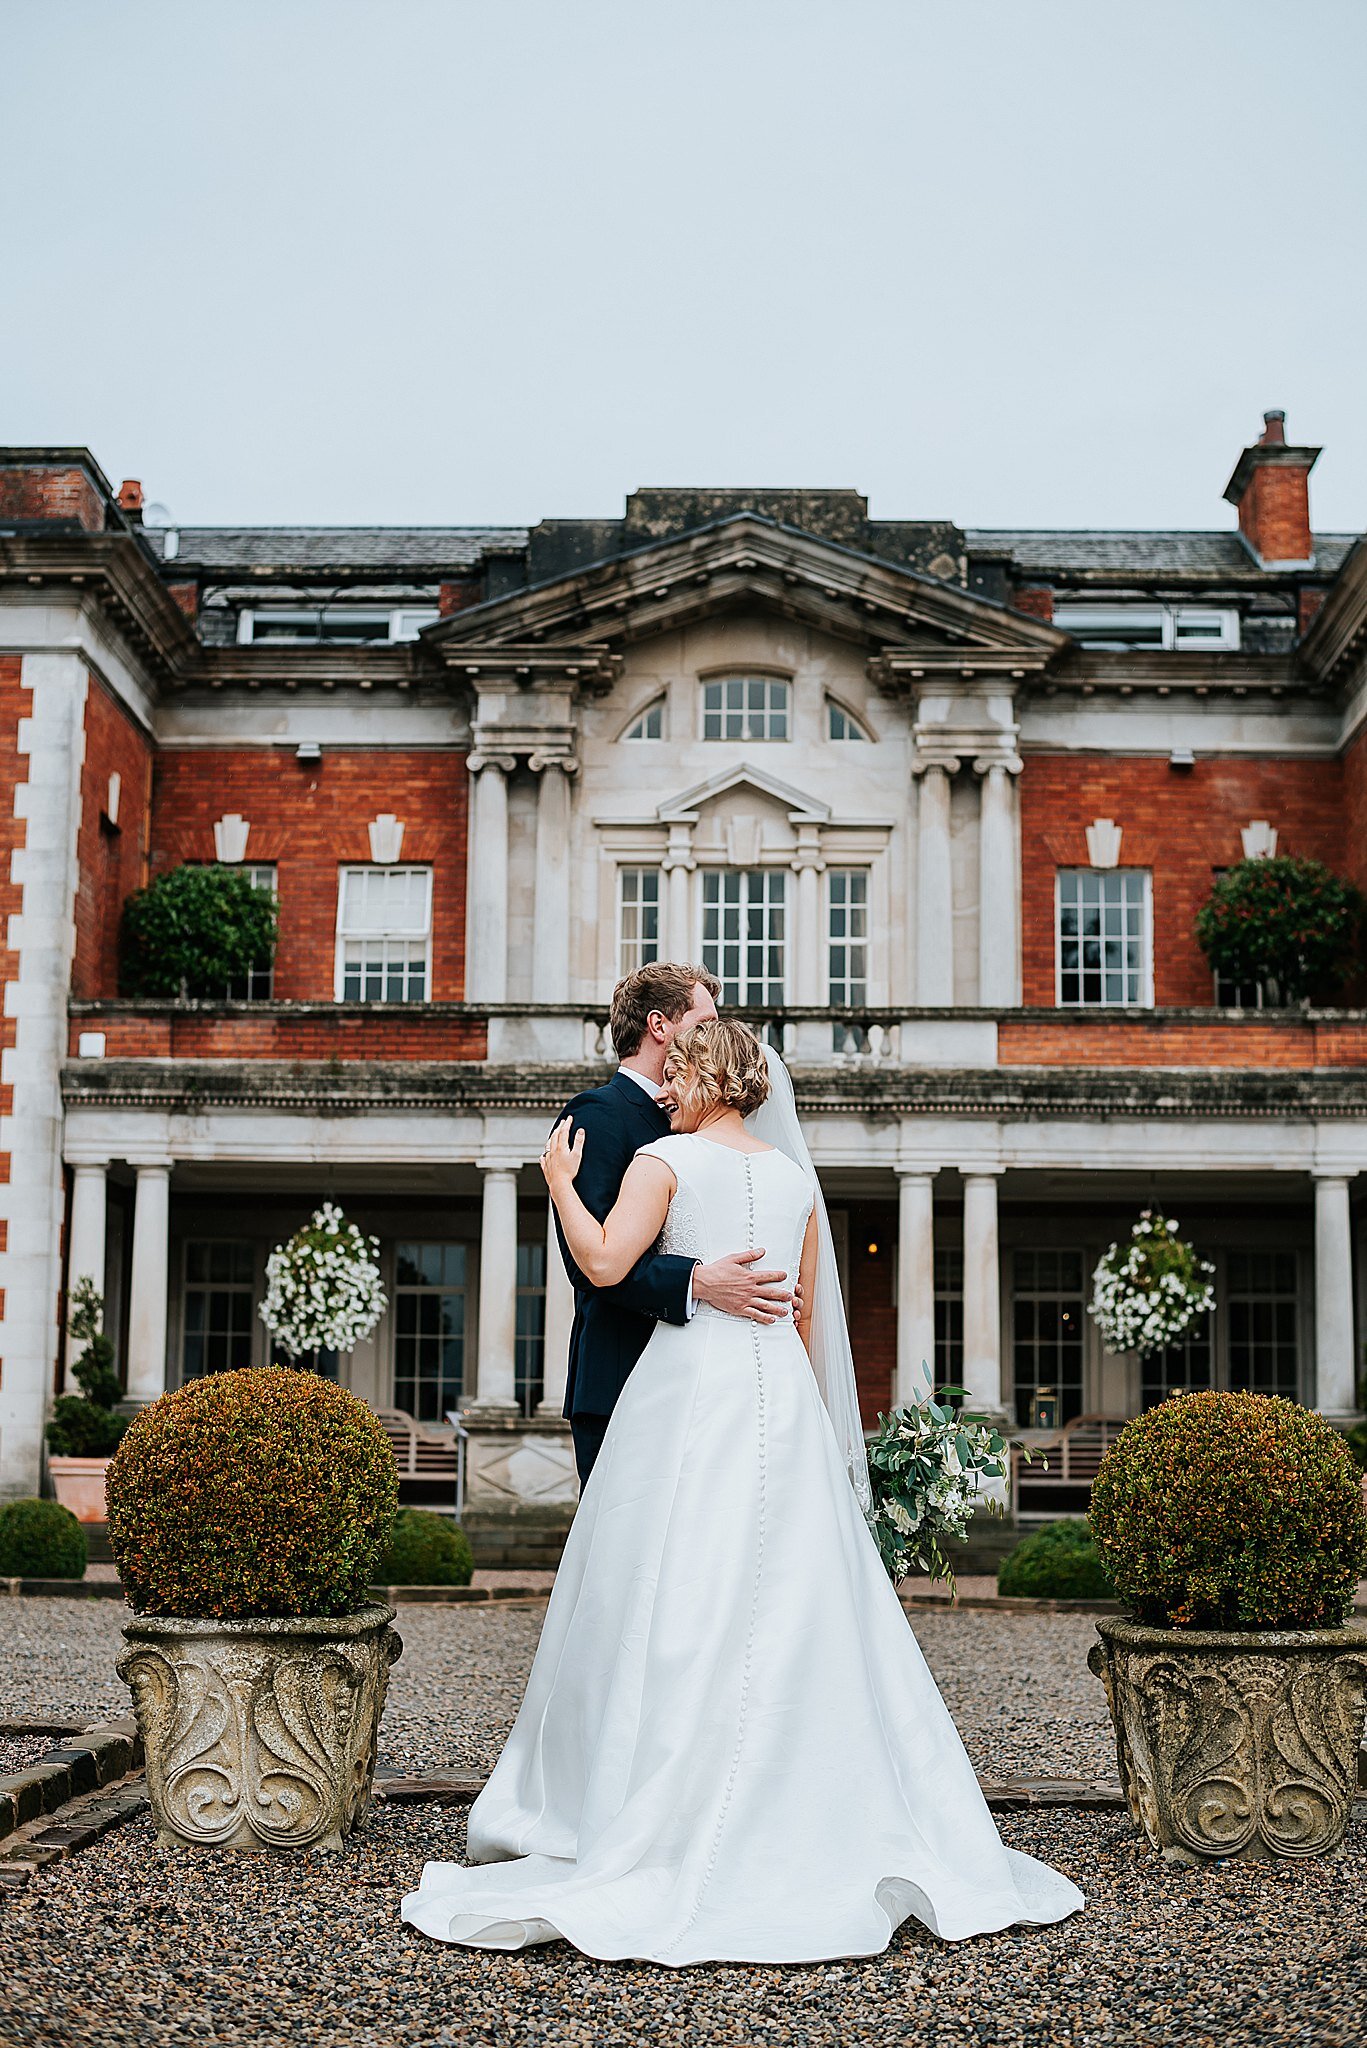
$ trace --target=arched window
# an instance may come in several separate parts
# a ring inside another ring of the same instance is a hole
[[[664,696],[651,701],[622,735],[624,741],[658,740],[663,737]]]
[[[827,698],[828,738],[833,741],[848,741],[867,742],[871,736],[842,705],[832,698]]]

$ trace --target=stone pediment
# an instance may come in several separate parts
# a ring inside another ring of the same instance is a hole
[[[659,804],[656,817],[663,823],[695,823],[704,807],[736,790],[745,789],[767,799],[784,812],[791,824],[827,824],[832,814],[828,805],[748,763],[743,762]]]
[[[422,644],[454,669],[535,669],[585,656],[602,662],[623,646],[729,611],[752,607],[794,619],[861,647],[885,685],[903,672],[946,671],[1021,674],[1040,670],[1071,643],[1059,630],[947,583],[754,513],[737,513],[682,536],[671,537],[458,613],[425,631]]]

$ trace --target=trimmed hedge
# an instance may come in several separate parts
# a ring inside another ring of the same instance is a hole
[[[397,1475],[390,1443],[372,1410],[350,1393],[309,1372],[271,1366],[212,1375],[166,1395],[135,1418],[108,1469],[110,1542],[126,1594],[136,1611],[191,1618],[293,1617],[349,1614],[364,1605],[389,1536],[397,1502]]]
[[[1003,1595],[1019,1597],[1113,1600],[1116,1596],[1098,1552],[1087,1521],[1070,1517],[1047,1525],[1026,1536],[998,1567],[998,1591]]]
[[[13,1501],[0,1508],[0,1576],[81,1580],[87,1567],[88,1549],[86,1533],[78,1518],[54,1499],[28,1498]]]
[[[463,1530],[448,1518],[426,1509],[402,1508],[396,1516],[388,1549],[381,1566],[380,1579],[383,1584],[466,1586],[470,1583],[473,1571],[473,1553]]]
[[[246,871],[229,865],[185,863],[160,875],[125,901],[120,932],[120,988],[123,995],[191,999],[222,999],[229,984],[271,961],[277,937],[277,910],[272,892],[253,883]]]
[[[1367,1517],[1358,1473],[1340,1434],[1324,1418],[1285,1399],[1246,1392],[1203,1391],[1170,1398],[1130,1422],[1107,1454],[1092,1488],[1090,1522],[1105,1569],[1138,1621],[1164,1627],[1245,1630],[1337,1627],[1348,1613],[1367,1560]]]

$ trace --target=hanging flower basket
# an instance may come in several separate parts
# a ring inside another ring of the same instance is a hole
[[[324,1203],[307,1225],[270,1253],[266,1264],[267,1292],[258,1312],[269,1331],[294,1359],[316,1350],[348,1352],[372,1331],[387,1305],[377,1261],[378,1239],[365,1237],[333,1203]]]
[[[1197,1317],[1214,1306],[1213,1265],[1201,1259],[1192,1245],[1180,1237],[1177,1221],[1147,1208],[1141,1214],[1126,1245],[1112,1244],[1095,1269],[1090,1311],[1109,1353],[1154,1352],[1177,1340]]]

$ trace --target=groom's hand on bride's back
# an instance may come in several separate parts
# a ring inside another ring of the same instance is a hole
[[[692,1285],[694,1299],[727,1314],[767,1324],[788,1317],[795,1292],[782,1271],[762,1269],[759,1263],[766,1255],[763,1247],[756,1250],[736,1253],[707,1264],[698,1264],[694,1269]]]

